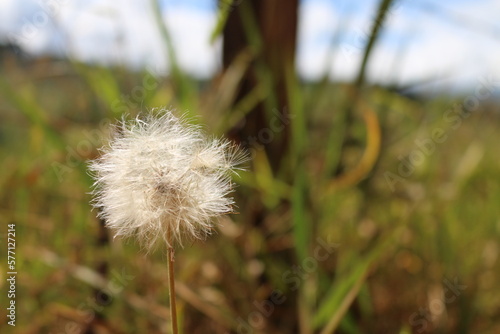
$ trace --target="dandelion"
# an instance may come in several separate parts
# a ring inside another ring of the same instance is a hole
[[[99,216],[106,221],[106,226],[115,232],[115,236],[136,237],[144,248],[151,249],[161,241],[167,244],[169,268],[169,281],[173,329],[176,334],[175,297],[173,282],[173,248],[177,245],[183,245],[185,240],[202,239],[212,232],[214,218],[233,212],[234,199],[228,196],[234,188],[230,177],[248,157],[239,148],[227,140],[208,137],[199,127],[188,123],[186,119],[176,117],[169,110],[162,110],[157,113],[143,116],[130,121],[123,121],[115,129],[115,133],[108,147],[103,148],[101,157],[91,162],[90,169],[95,178],[93,206],[99,209]]]

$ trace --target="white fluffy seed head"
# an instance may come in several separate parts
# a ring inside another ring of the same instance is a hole
[[[117,128],[109,146],[102,149],[103,155],[90,163],[90,169],[95,179],[93,206],[99,209],[99,216],[106,221],[106,226],[113,230],[117,236],[136,236],[144,248],[152,249],[159,240],[164,240],[169,247],[178,244],[182,245],[185,239],[202,239],[212,232],[213,218],[232,212],[234,201],[228,195],[232,190],[231,174],[247,159],[247,155],[236,146],[225,139],[208,138],[199,127],[190,124],[184,119],[175,117],[169,110],[162,110],[154,114],[149,114],[131,121],[122,121]]]

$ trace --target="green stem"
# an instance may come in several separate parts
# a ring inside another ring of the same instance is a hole
[[[168,246],[167,254],[168,268],[169,293],[170,301],[171,322],[172,330],[172,334],[178,334],[177,314],[176,307],[175,281],[174,280],[174,247]]]

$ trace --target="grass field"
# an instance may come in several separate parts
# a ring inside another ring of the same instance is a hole
[[[500,161],[498,154],[500,113],[487,88],[478,82],[477,90],[461,96],[439,95],[431,99],[411,99],[375,86],[364,94],[365,106],[356,111],[347,141],[345,124],[350,86],[341,84],[291,85],[294,100],[289,103],[290,118],[281,118],[278,110],[274,122],[257,134],[249,148],[253,157],[248,170],[235,180],[239,214],[223,218],[217,232],[204,242],[195,242],[178,251],[175,264],[180,323],[184,333],[321,333],[420,333],[500,333],[499,243]],[[245,115],[245,108],[231,108],[223,80],[201,83],[186,79],[184,95],[178,97],[176,82],[144,72],[131,72],[122,68],[107,68],[54,59],[21,60],[6,56],[0,67],[0,187],[1,254],[7,255],[8,224],[15,224],[15,285],[16,327],[1,323],[1,333],[164,333],[169,331],[167,268],[163,250],[146,255],[133,240],[112,239],[89,205],[92,181],[87,172],[87,161],[99,155],[98,148],[107,141],[110,124],[124,115],[134,116],[142,110],[164,106],[195,115],[209,133],[224,134]],[[291,149],[282,156],[291,165],[277,173],[272,173],[262,147],[281,135],[280,121],[293,129]],[[10,288],[7,257],[2,255],[0,266],[0,314],[3,319],[9,314],[7,292]],[[359,165],[366,158],[374,167]],[[373,142],[381,139],[380,152]],[[381,136],[374,130],[380,122]]]

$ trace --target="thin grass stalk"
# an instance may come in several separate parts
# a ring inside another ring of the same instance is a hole
[[[178,334],[177,312],[176,303],[175,283],[174,276],[174,262],[175,252],[173,246],[168,246],[167,251],[168,274],[169,290],[170,309],[171,317],[171,325],[173,334]],[[171,237],[170,230],[168,233],[169,245],[172,242]]]

